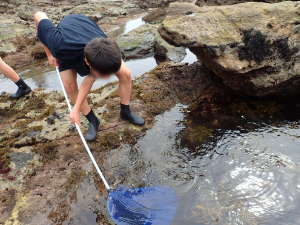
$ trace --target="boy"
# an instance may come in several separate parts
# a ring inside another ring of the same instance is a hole
[[[3,61],[1,57],[0,58],[0,73],[2,74],[8,78],[15,83],[18,87],[18,89],[16,93],[10,96],[13,98],[16,99],[23,97],[31,92],[31,88],[24,82],[12,68]]]
[[[86,141],[95,141],[100,122],[87,103],[87,96],[93,84],[97,78],[106,78],[115,73],[119,80],[119,93],[121,100],[121,118],[130,122],[136,125],[144,126],[144,120],[132,112],[129,106],[132,88],[131,73],[121,58],[121,52],[116,42],[108,38],[98,25],[87,17],[82,15],[69,15],[64,17],[57,27],[54,26],[45,13],[41,12],[37,12],[34,16],[35,23],[37,28],[38,37],[43,44],[50,64],[54,66],[58,66],[61,73],[61,77],[63,81],[66,90],[74,106],[70,116],[71,122],[80,124],[80,112],[83,113],[89,122],[89,128],[86,137]],[[77,78],[77,74],[85,77],[81,86],[78,91]]]

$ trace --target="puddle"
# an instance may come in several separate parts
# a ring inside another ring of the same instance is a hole
[[[145,24],[145,20],[144,22],[141,16],[140,18],[134,19],[127,22],[125,26],[123,34],[129,33],[131,31]]]
[[[97,218],[99,214],[99,209],[101,205],[104,205],[104,199],[101,193],[96,189],[96,185],[91,177],[86,177],[83,181],[79,186],[74,197],[74,201],[72,201],[69,215],[69,219],[64,222],[63,225],[80,225],[78,224],[87,225],[97,225]],[[100,200],[103,200],[102,204],[100,204]]]
[[[36,67],[34,68],[30,68],[20,73],[21,76],[33,89],[38,88],[43,88],[48,91],[57,90],[61,90],[60,84],[57,76],[56,72],[52,70],[53,69],[49,67],[41,68]],[[126,61],[126,65],[131,69],[133,78],[136,78],[145,73],[151,70],[157,66],[156,62],[153,56],[148,58],[132,60]],[[7,79],[2,75],[0,75],[0,93],[3,92],[11,93],[16,92],[17,88],[14,83]],[[110,79],[106,80],[102,80],[100,79],[95,82],[93,89],[101,87],[107,84],[118,80],[114,75]],[[80,84],[84,78],[78,76],[78,83]]]
[[[193,63],[197,61],[198,60],[196,56],[197,55],[195,55],[188,49],[186,49],[186,54],[185,58],[180,62],[192,64]]]

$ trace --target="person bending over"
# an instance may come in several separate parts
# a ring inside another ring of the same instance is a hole
[[[136,125],[144,126],[144,120],[140,117],[131,111],[129,106],[132,89],[132,80],[130,71],[122,60],[121,52],[116,42],[106,36],[106,35],[96,23],[85,16],[76,14],[65,16],[60,23],[55,27],[44,12],[37,12],[34,16],[35,23],[37,28],[37,35],[40,41],[42,42],[50,64],[54,66],[58,66],[66,91],[74,105],[74,107],[70,114],[70,118],[73,123],[80,123],[80,112],[86,117],[89,122],[89,129],[85,137],[87,141],[95,141],[100,122],[88,104],[87,100],[87,96],[95,80],[99,78],[107,78],[115,73],[119,80],[119,93],[121,100],[121,111],[120,113],[121,119],[126,120]],[[77,83],[77,73],[81,76],[85,77],[79,89]]]
[[[4,76],[8,78],[15,83],[18,87],[18,88],[17,92],[10,96],[13,97],[11,98],[17,99],[26,95],[30,93],[31,92],[31,88],[24,82],[12,68],[3,61],[1,57],[0,58],[0,73],[4,75]]]

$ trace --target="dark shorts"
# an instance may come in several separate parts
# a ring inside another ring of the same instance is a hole
[[[61,72],[71,69],[76,71],[79,75],[84,77],[85,76],[89,75],[90,73],[90,68],[85,65],[78,65],[70,64],[66,62],[59,62],[59,71]]]

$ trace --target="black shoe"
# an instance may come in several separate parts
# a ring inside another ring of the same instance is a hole
[[[128,121],[133,124],[135,125],[142,126],[146,123],[145,122],[144,119],[140,117],[134,113],[130,111],[131,112],[123,113],[121,111],[121,119]]]
[[[85,140],[91,142],[91,141],[95,141],[97,136],[97,133],[99,129],[100,123],[99,119],[96,117],[92,110],[91,111],[87,116],[86,114],[86,116],[89,122],[89,126],[88,131],[85,137]]]
[[[28,94],[32,91],[30,87],[27,86],[26,88],[21,87],[20,89],[19,87],[16,93],[11,95],[11,98],[16,99],[18,99]]]
[[[31,92],[31,88],[25,83],[23,79],[20,78],[17,82],[14,83],[18,86],[18,89],[16,93],[12,95],[11,94],[11,98],[16,99],[20,98],[30,93]]]

